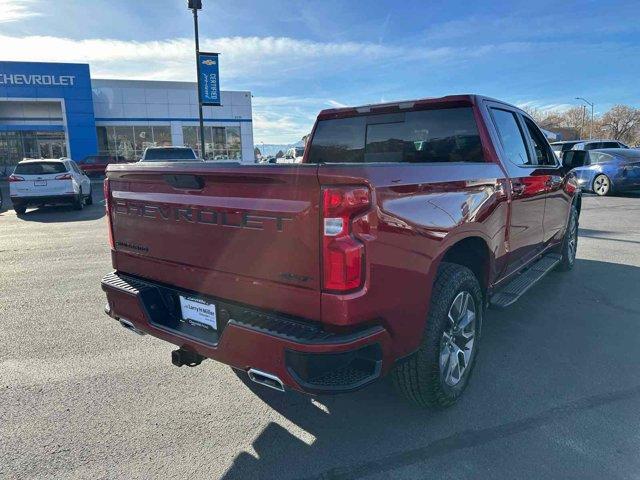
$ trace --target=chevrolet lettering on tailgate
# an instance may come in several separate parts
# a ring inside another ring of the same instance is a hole
[[[249,212],[229,211],[222,211],[206,208],[176,207],[135,202],[129,202],[122,200],[114,200],[113,211],[116,214],[142,217],[157,220],[171,221],[213,225],[228,227],[258,230],[263,230],[266,224],[272,223],[278,232],[283,232],[285,223],[293,218],[280,215],[261,215]]]

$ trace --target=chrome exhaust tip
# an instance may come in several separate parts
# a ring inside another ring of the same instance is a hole
[[[146,333],[139,329],[135,327],[133,323],[123,318],[119,318],[118,320],[121,325],[128,330],[129,330],[139,335],[144,336]]]
[[[248,370],[248,375],[250,379],[254,382],[265,386],[281,392],[285,392],[284,386],[281,380],[277,377],[271,374],[252,368]]]

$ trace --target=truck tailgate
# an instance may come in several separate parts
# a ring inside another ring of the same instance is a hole
[[[147,278],[156,278],[153,265],[165,272],[174,266],[171,284],[179,288],[194,289],[188,273],[198,271],[201,276],[202,294],[216,296],[229,291],[229,285],[212,285],[206,278],[252,286],[248,292],[239,292],[240,296],[259,296],[260,291],[286,296],[296,289],[306,290],[304,297],[317,294],[319,304],[319,187],[316,166],[243,166],[236,164],[188,164],[138,165],[118,165],[109,167],[108,176],[111,193],[111,218],[116,260],[119,256],[135,257],[134,261],[123,262],[129,269],[128,273]],[[262,298],[260,302],[252,302],[252,298],[235,298],[255,305],[269,303],[269,299]],[[272,298],[273,306],[286,304],[286,298]]]

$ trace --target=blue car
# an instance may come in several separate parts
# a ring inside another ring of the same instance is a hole
[[[600,196],[605,196],[611,193],[635,189],[640,189],[640,149],[611,148],[586,151],[583,151],[584,158],[574,160],[573,164],[581,165],[572,169],[583,191],[590,191]],[[565,152],[572,156],[573,153]]]

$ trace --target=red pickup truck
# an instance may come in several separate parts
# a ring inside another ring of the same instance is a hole
[[[208,357],[227,364],[253,381],[278,390],[291,389],[313,394],[354,391],[391,372],[400,391],[419,405],[444,407],[453,404],[467,385],[477,355],[486,307],[507,307],[552,269],[570,270],[575,260],[581,196],[575,180],[558,162],[543,134],[526,113],[501,101],[474,95],[455,96],[322,111],[317,118],[301,164],[169,163],[110,165],[104,182],[113,270],[101,281],[108,300],[106,313],[136,333],[147,333],[180,346],[171,354],[174,365],[196,365]]]

